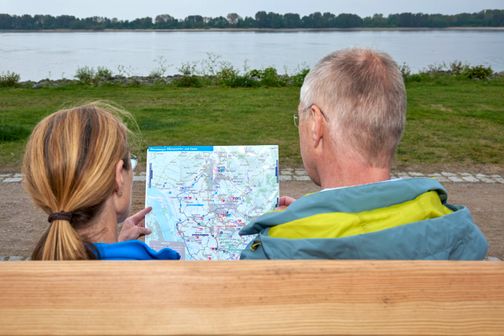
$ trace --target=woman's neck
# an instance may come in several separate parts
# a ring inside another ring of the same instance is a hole
[[[117,216],[115,212],[112,207],[107,204],[110,200],[110,199],[105,202],[102,209],[95,218],[86,225],[84,229],[77,230],[78,234],[84,239],[92,243],[101,242],[108,243],[112,243],[117,242]]]

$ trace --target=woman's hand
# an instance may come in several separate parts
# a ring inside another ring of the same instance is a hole
[[[121,231],[119,234],[118,239],[119,243],[121,241],[133,240],[137,239],[141,236],[150,234],[152,231],[145,227],[145,215],[149,213],[152,209],[152,207],[148,207],[127,218],[123,223]]]

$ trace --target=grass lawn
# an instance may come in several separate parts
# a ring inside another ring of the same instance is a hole
[[[302,165],[298,147],[297,131],[292,121],[292,114],[296,111],[299,89],[294,87],[276,88],[232,88],[214,87],[192,88],[158,87],[92,87],[79,85],[59,88],[27,89],[23,88],[0,88],[0,171],[19,171],[22,154],[26,139],[34,125],[44,116],[61,108],[99,99],[114,101],[133,113],[141,129],[144,145],[139,154],[144,154],[146,145],[221,145],[276,144],[280,146],[281,166],[297,167]],[[412,82],[407,84],[408,98],[408,121],[404,138],[398,150],[397,163],[402,168],[433,164],[459,165],[465,167],[488,164],[504,166],[504,78],[487,81],[458,80],[446,78],[426,82]]]

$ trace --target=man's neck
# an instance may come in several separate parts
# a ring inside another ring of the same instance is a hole
[[[320,184],[322,188],[331,188],[351,186],[374,183],[391,179],[390,178],[390,167],[373,167],[356,163],[348,160],[344,165],[338,164],[326,166],[326,169],[319,170]]]

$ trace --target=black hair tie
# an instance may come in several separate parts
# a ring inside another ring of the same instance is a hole
[[[52,223],[53,221],[58,220],[64,220],[70,222],[73,216],[74,215],[70,212],[66,212],[60,211],[62,212],[57,212],[50,214],[48,218],[48,222]]]

